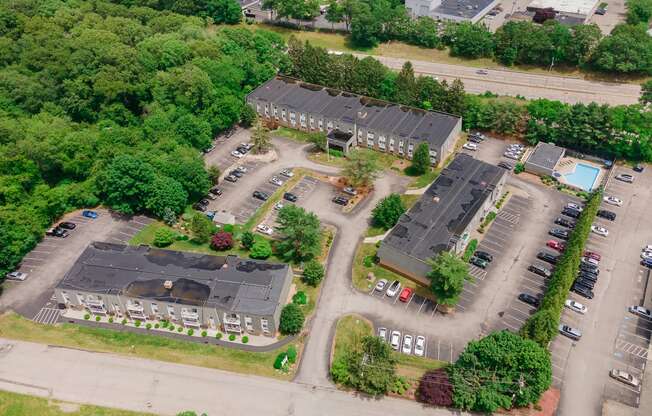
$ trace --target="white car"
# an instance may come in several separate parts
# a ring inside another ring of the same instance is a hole
[[[629,312],[633,313],[634,314],[645,318],[652,319],[652,311],[641,306],[637,306],[635,305],[629,307]]]
[[[273,185],[279,186],[283,185],[283,181],[277,177],[275,176],[274,176],[270,179],[270,183],[275,184]]]
[[[390,297],[394,297],[400,290],[401,289],[401,285],[400,281],[396,280],[392,282],[392,283],[389,287],[386,292],[386,296]]]
[[[644,260],[652,260],[652,252],[650,251],[642,251],[640,257]]]
[[[7,274],[5,277],[7,280],[24,281],[28,277],[28,273],[18,272],[20,271],[15,271]]]
[[[411,354],[412,350],[412,347],[413,339],[412,335],[405,335],[403,339],[402,350],[403,354]]]
[[[273,229],[269,226],[265,224],[261,223],[256,227],[257,231],[263,234],[270,235],[274,234],[273,233]]]
[[[597,266],[599,266],[599,261],[593,258],[586,256],[584,257],[582,257],[581,260],[584,263],[588,263]]]
[[[644,246],[642,250],[644,251],[648,251],[652,252],[652,246],[651,244],[647,244],[649,245]]]
[[[584,305],[576,301],[569,299],[565,301],[565,306],[572,310],[581,314],[585,314],[588,310],[587,306]]]
[[[504,153],[504,157],[515,160],[520,160],[520,155],[513,153],[509,152],[505,152],[507,153]]]
[[[279,210],[283,208],[284,206],[284,204],[280,201],[278,202],[274,205],[274,209],[277,210]]]
[[[387,329],[383,327],[380,327],[378,330],[378,337],[382,339],[382,340],[386,342],[387,340]]]
[[[616,369],[612,369],[609,376],[619,381],[636,388],[640,387],[640,380],[632,375],[622,370]]]
[[[474,143],[465,143],[463,146],[463,148],[468,150],[475,151],[478,149],[478,145]]]
[[[417,356],[421,357],[424,355],[425,351],[425,337],[421,336],[417,336],[414,348],[414,354]]]
[[[398,331],[392,331],[390,339],[390,345],[394,350],[398,351],[399,349],[401,338],[401,333]]]
[[[616,197],[612,196],[605,196],[603,199],[606,203],[617,206],[621,206],[623,205],[623,201],[620,199]]]
[[[376,283],[375,288],[376,291],[382,291],[386,288],[388,281],[385,279],[381,279]]]
[[[615,178],[621,181],[629,183],[633,183],[634,182],[634,178],[632,175],[628,174],[620,174],[615,177]]]
[[[293,177],[294,175],[294,174],[291,169],[286,169],[282,171],[281,170],[280,174],[289,178]]]
[[[602,236],[607,237],[609,233],[607,229],[601,226],[594,224],[591,227],[591,231],[597,234]]]
[[[243,173],[243,174],[248,172],[248,169],[244,166],[239,166],[235,168],[235,170],[240,172]]]
[[[245,149],[250,150],[253,148],[253,143],[242,143],[239,145],[245,148]]]
[[[581,212],[583,211],[583,207],[578,204],[570,202],[566,204],[566,208],[568,208]]]
[[[233,150],[231,153],[232,156],[238,158],[242,158],[244,155],[236,150]]]

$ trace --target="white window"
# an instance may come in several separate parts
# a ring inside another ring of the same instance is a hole
[[[312,116],[310,116],[309,121],[310,128],[314,128],[314,117]]]
[[[333,123],[330,121],[328,121],[327,124],[327,128],[328,130],[332,130],[333,126]]]
[[[265,116],[268,117],[269,115],[269,106],[266,104],[264,108]]]
[[[373,141],[375,137],[374,133],[372,132],[368,132],[367,135],[367,139],[371,139]]]
[[[394,146],[395,140],[392,138],[390,138],[389,143],[389,150],[393,152],[394,150]]]
[[[278,110],[276,106],[273,106],[273,115],[277,120],[278,118]]]
[[[318,122],[318,127],[320,131],[323,131],[323,120],[320,119]]]
[[[290,112],[290,122],[293,126],[294,125],[296,124],[296,116],[295,112]]]
[[[122,316],[122,310],[119,304],[115,303],[113,305],[114,314],[115,312],[118,316]]]
[[[259,113],[261,112],[260,107],[260,106],[257,102],[256,105],[256,112]]]
[[[368,147],[372,147],[374,146],[374,142],[373,139],[369,139],[368,137],[367,141],[367,145]]]
[[[67,305],[68,303],[69,305],[70,301],[68,294],[64,291],[63,293],[62,291],[62,297],[64,302],[63,303]]]
[[[286,111],[287,110],[283,109],[281,111],[281,117],[283,121],[287,121],[286,115]]]
[[[169,305],[167,307],[167,312],[171,319],[175,319],[175,312],[174,307],[173,307]]]
[[[261,319],[261,327],[263,331],[265,334],[269,334],[269,328],[267,319]]]
[[[386,140],[384,136],[379,136],[379,138],[378,145],[380,149],[384,150],[386,147]]]
[[[363,139],[363,134],[362,130],[358,129],[357,134],[357,139],[358,143],[362,143]]]
[[[157,304],[155,303],[151,303],[151,307],[153,314],[157,314],[159,313],[159,309]]]
[[[253,322],[251,317],[246,316],[245,318],[245,322],[246,330],[250,332],[253,332]]]
[[[85,304],[84,297],[81,293],[78,293],[76,294],[77,302],[81,305]]]

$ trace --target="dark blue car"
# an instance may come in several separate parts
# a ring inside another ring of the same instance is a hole
[[[96,212],[91,210],[85,210],[82,212],[82,216],[88,218],[95,219],[100,215]]]

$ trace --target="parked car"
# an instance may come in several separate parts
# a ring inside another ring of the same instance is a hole
[[[83,211],[82,212],[82,216],[87,218],[94,219],[98,218],[99,214],[95,211],[89,210],[85,210]]]
[[[331,201],[337,204],[342,205],[344,206],[347,205],[349,201],[347,198],[340,196],[335,196]]]
[[[283,209],[284,205],[282,201],[280,201],[278,202],[274,205],[274,209],[277,210]]]
[[[579,330],[563,324],[560,324],[558,328],[559,328],[559,332],[563,335],[577,341],[581,338],[582,334]]]
[[[424,356],[425,350],[425,337],[421,336],[417,336],[416,339],[414,347],[414,353],[415,355],[420,357]]]
[[[528,270],[534,273],[543,277],[547,278],[551,277],[552,273],[549,269],[540,265],[536,264],[533,264],[528,267]]]
[[[644,166],[640,164],[637,164],[637,165],[633,167],[633,170],[640,173],[644,171]]]
[[[549,234],[553,236],[561,239],[566,240],[569,238],[569,233],[566,231],[561,229],[555,228],[554,228],[549,231]]]
[[[585,257],[589,257],[599,261],[601,260],[601,255],[596,252],[586,250],[588,251],[584,251],[584,255]]]
[[[566,207],[562,210],[562,214],[570,217],[576,219],[578,219],[581,213],[580,211]]]
[[[207,199],[204,198],[200,200],[199,199],[198,204],[202,205],[206,207],[210,204],[210,201]]]
[[[396,280],[392,282],[392,283],[389,287],[386,292],[386,295],[390,297],[394,297],[399,291],[401,289],[401,285],[400,281]]]
[[[508,162],[502,161],[498,163],[497,166],[505,169],[510,171],[513,170],[514,167],[515,166]]]
[[[218,196],[209,192],[206,196],[206,198],[207,198],[211,200],[217,200],[218,198]]]
[[[478,131],[475,131],[470,133],[470,136],[479,138],[481,140],[485,140],[486,138],[486,136],[482,133]]]
[[[237,182],[238,178],[232,175],[229,175],[225,177],[225,180],[233,183]]]
[[[594,295],[594,293],[589,289],[581,285],[575,284],[573,284],[572,288],[571,286],[571,291],[585,298],[589,299],[593,299]]]
[[[382,340],[386,342],[387,341],[386,336],[387,338],[387,329],[383,327],[379,327],[381,328],[378,328],[378,337]]]
[[[401,340],[401,333],[398,331],[392,331],[390,339],[390,345],[394,350],[398,351],[399,349],[400,344]]]
[[[205,212],[207,210],[207,206],[199,203],[196,203],[192,205],[192,208],[196,210],[197,211],[201,212]]]
[[[295,202],[299,199],[298,198],[295,194],[289,192],[285,192],[287,193],[284,193],[283,198],[291,202]]]
[[[641,306],[637,306],[635,305],[629,307],[629,311],[634,314],[648,319],[652,319],[652,311]]]
[[[270,235],[274,234],[273,233],[273,228],[265,224],[261,223],[256,227],[257,231],[263,234]]]
[[[400,297],[399,295],[399,300],[403,302],[407,302],[410,298],[414,292],[415,291],[411,288],[407,287],[401,291]]]
[[[236,150],[233,150],[231,153],[232,156],[238,158],[238,159],[243,157],[245,155]]]
[[[580,270],[576,276],[582,280],[587,280],[596,283],[598,280],[598,275],[595,274],[588,271],[584,271]]]
[[[526,293],[522,293],[518,295],[518,299],[523,302],[536,308],[538,308],[540,304],[540,300],[536,297],[532,295]]]
[[[557,217],[554,221],[555,224],[560,225],[567,228],[573,229],[575,226],[575,222],[569,220],[561,217]]]
[[[463,148],[468,150],[475,151],[478,149],[478,145],[475,143],[469,143],[467,142],[462,146]]]
[[[222,191],[220,188],[214,187],[209,190],[209,193],[214,195],[217,196],[221,196],[223,192]]]
[[[583,207],[577,203],[569,202],[565,205],[565,208],[567,208],[575,210],[580,212],[583,211]]]
[[[606,210],[598,210],[597,212],[597,216],[608,220],[613,221],[616,219],[616,214],[613,212]]]
[[[619,198],[612,196],[606,196],[602,199],[605,200],[603,201],[611,205],[620,206],[624,205],[623,204],[623,201]]]
[[[515,160],[520,160],[520,156],[517,154],[509,152],[505,152],[503,155],[504,157]]]
[[[558,251],[563,252],[565,249],[565,243],[554,240],[548,240],[546,244],[546,246],[547,246]]]
[[[59,228],[62,228],[68,230],[73,230],[76,228],[76,224],[71,222],[69,222],[65,221],[60,223],[56,226]]]
[[[345,187],[342,191],[347,194],[353,196],[357,195],[357,191],[352,187]]]
[[[484,269],[488,266],[488,262],[487,261],[475,256],[472,256],[469,261],[472,264],[479,268]]]
[[[381,292],[386,288],[388,281],[385,279],[381,279],[376,283],[375,288],[376,291],[381,291]]]
[[[69,233],[67,230],[60,228],[56,227],[52,227],[46,231],[46,235],[51,236],[62,238],[64,238],[68,237]]]
[[[230,173],[229,171],[229,175],[230,175],[234,176],[238,178],[241,178],[245,175],[242,172],[234,169]]]
[[[607,237],[609,233],[607,229],[603,227],[596,224],[593,224],[591,227],[591,231],[596,234],[606,237]]]
[[[16,271],[8,273],[5,277],[5,279],[10,280],[19,281],[23,281],[27,279],[28,275],[28,274],[23,272],[17,271]]]
[[[584,263],[586,263],[594,265],[597,267],[599,266],[599,261],[591,257],[585,256],[581,258],[581,262]]]
[[[640,380],[636,377],[629,373],[622,370],[616,369],[612,369],[609,376],[619,381],[635,388],[638,388],[640,385]]]
[[[246,147],[242,146],[238,146],[236,149],[237,152],[243,155],[244,155],[248,153],[248,149]]]
[[[596,275],[599,275],[599,270],[598,266],[593,265],[595,264],[585,263],[581,262],[580,265],[580,270],[585,271],[587,271]]]
[[[411,354],[412,350],[412,347],[413,339],[412,335],[405,335],[403,339],[402,352],[402,353],[407,354]]]
[[[584,279],[580,277],[579,277],[575,279],[575,283],[586,287],[589,289],[593,290],[597,282],[588,279]]]
[[[574,300],[568,299],[565,302],[565,306],[570,309],[581,314],[585,314],[588,310],[587,306],[584,305]]]
[[[235,170],[240,172],[244,174],[248,172],[248,168],[244,166],[240,165],[235,168]]]
[[[254,199],[255,198],[264,201],[266,201],[269,197],[270,196],[266,193],[261,191],[255,190],[252,195]]]
[[[642,259],[640,263],[641,265],[650,268],[652,268],[652,260],[648,259]]]
[[[488,262],[492,262],[493,260],[493,256],[489,253],[484,251],[478,250],[474,252],[474,256],[479,258]]]
[[[276,176],[272,176],[270,179],[270,183],[275,184],[273,185],[279,186],[283,185],[283,181],[277,177]]]
[[[472,135],[469,135],[468,140],[471,142],[476,143],[480,143],[484,140],[480,138],[480,137]]]
[[[558,260],[558,256],[556,256],[544,251],[542,251],[537,254],[537,258],[551,264],[556,264]]]
[[[487,75],[489,74],[488,70],[484,69],[481,69],[476,71],[476,74],[483,75]]]
[[[294,176],[294,174],[291,169],[286,169],[282,171],[279,173],[283,176],[290,178]]]
[[[624,174],[619,174],[615,176],[615,178],[621,181],[628,183],[632,183],[634,182],[634,178],[633,175],[622,173]]]

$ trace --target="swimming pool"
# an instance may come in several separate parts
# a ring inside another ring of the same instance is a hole
[[[566,182],[571,185],[588,192],[592,190],[595,184],[596,179],[600,173],[600,169],[596,167],[580,163],[576,163],[574,172],[562,175]]]

